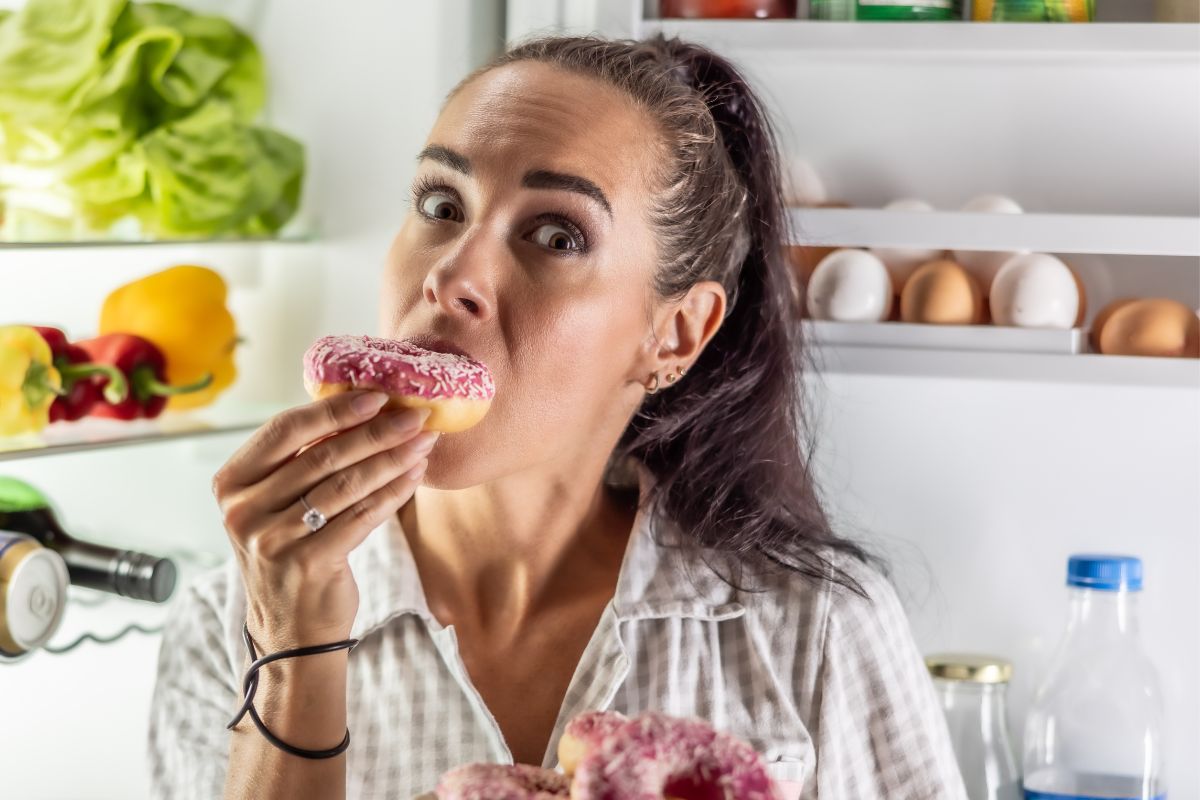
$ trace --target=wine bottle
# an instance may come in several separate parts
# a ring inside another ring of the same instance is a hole
[[[71,584],[141,600],[161,603],[169,598],[176,584],[177,572],[175,564],[169,559],[130,550],[124,550],[83,541],[71,536],[63,529],[45,496],[34,487],[10,477],[0,477],[0,530],[26,534],[60,555],[66,563]]]

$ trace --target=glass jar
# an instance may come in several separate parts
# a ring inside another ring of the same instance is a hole
[[[926,657],[926,664],[932,676],[947,722],[955,754],[970,800],[1021,800],[1020,777],[1011,745],[1006,716],[1006,694],[1013,667],[1008,661],[990,656],[966,654],[939,654]]]
[[[660,0],[660,16],[666,18],[712,19],[723,18],[745,18],[756,19],[795,18],[797,14],[797,0]]]
[[[944,21],[961,19],[960,0],[811,0],[809,19],[829,21]]]

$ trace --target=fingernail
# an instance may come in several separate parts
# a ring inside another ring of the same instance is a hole
[[[381,392],[368,392],[357,397],[351,403],[352,409],[361,416],[368,416],[378,412],[387,401],[388,396]]]
[[[430,451],[440,436],[439,432],[431,431],[425,431],[413,438],[411,445],[416,453],[426,453]]]
[[[419,408],[415,409],[409,408],[392,416],[390,422],[397,430],[420,429],[429,415],[429,409],[425,408]]]
[[[406,474],[406,478],[412,481],[419,481],[424,475],[426,471],[428,463],[427,460],[423,460]]]

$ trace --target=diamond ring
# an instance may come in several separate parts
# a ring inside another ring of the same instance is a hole
[[[302,518],[302,520],[312,533],[318,531],[327,524],[327,520],[323,513],[309,504],[303,493],[300,497],[300,501],[306,510]]]

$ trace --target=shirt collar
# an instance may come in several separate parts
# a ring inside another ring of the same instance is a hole
[[[690,545],[677,523],[648,509],[645,499],[654,482],[652,472],[638,464],[637,471],[640,501],[619,576],[613,602],[614,611],[620,620],[674,617],[719,620],[740,616],[745,609],[737,599],[737,590],[721,580],[705,560],[706,556],[718,561],[720,555]]]
[[[678,526],[639,503],[612,600],[613,611],[619,621],[659,618],[692,618],[717,621],[736,617],[745,613],[736,589],[721,580],[705,560],[706,552],[688,545]],[[416,614],[435,630],[442,627],[430,611],[410,547],[395,514],[348,557],[360,591],[360,607],[350,636],[359,639],[399,615]],[[644,499],[654,479],[648,469],[638,467],[639,495]]]

